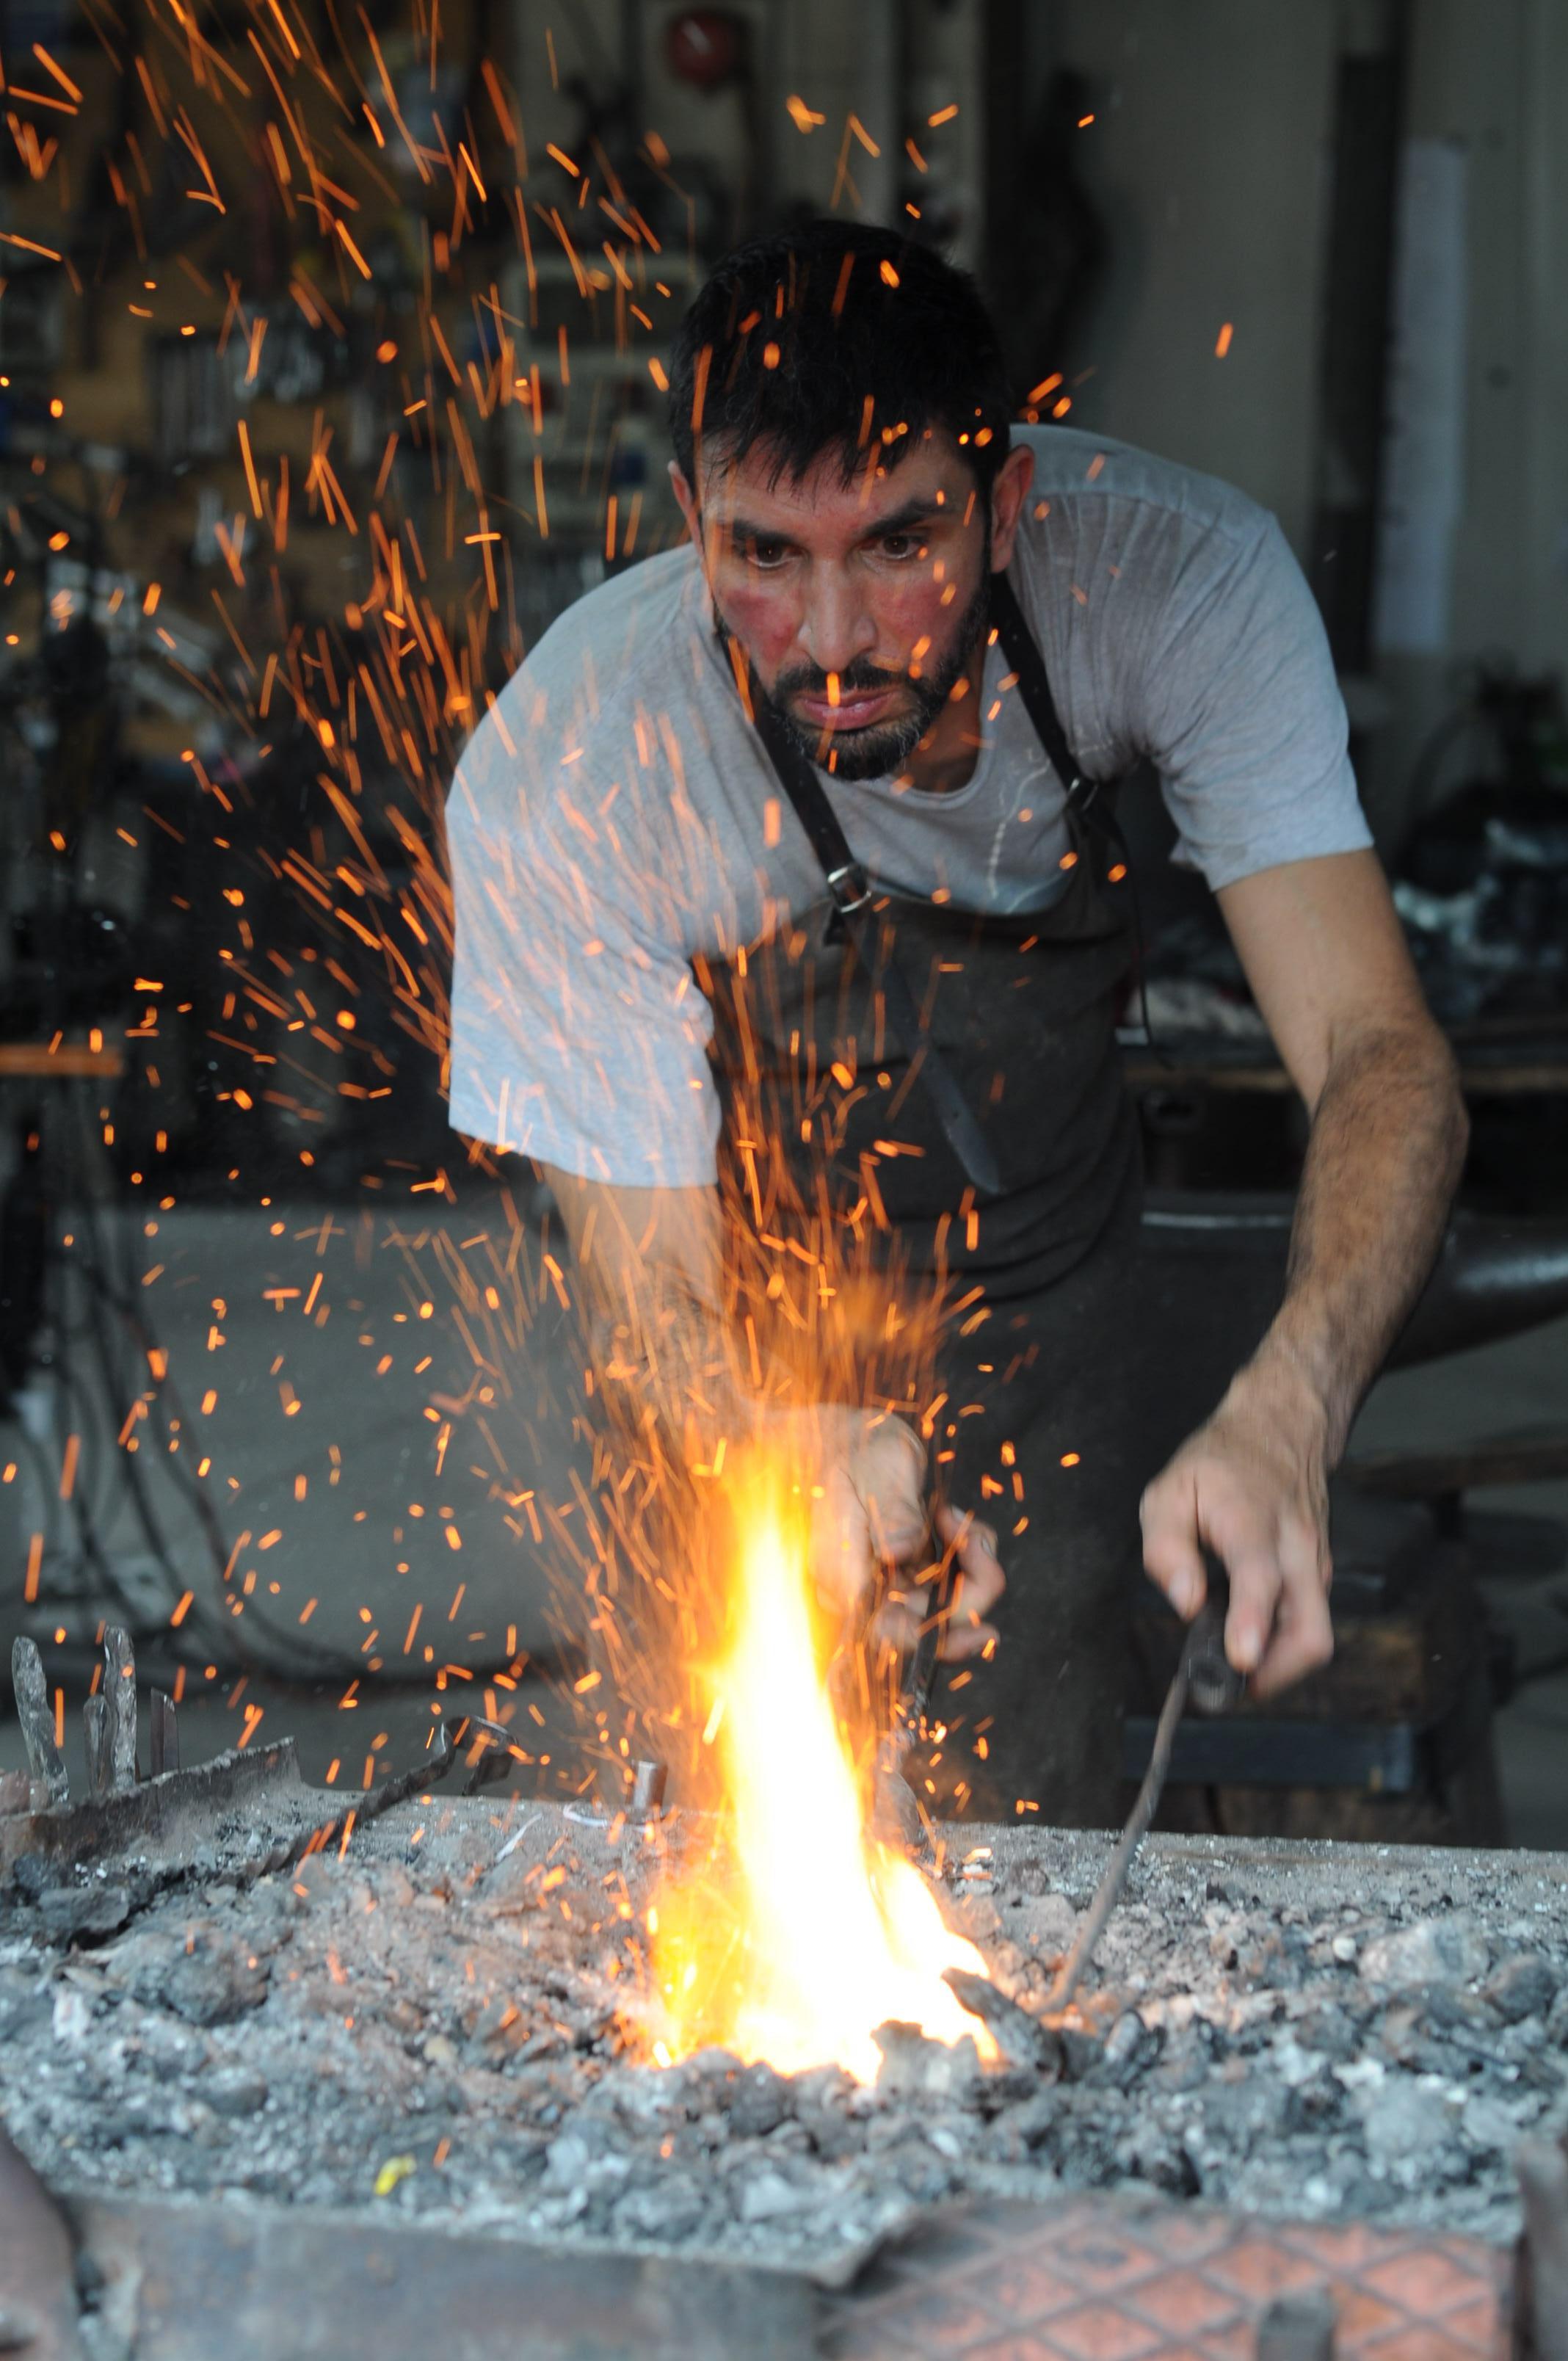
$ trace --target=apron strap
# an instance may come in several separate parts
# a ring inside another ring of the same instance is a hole
[[[1087,818],[1104,783],[1087,778],[1069,742],[1056,705],[1045,663],[1005,573],[994,573],[991,577],[990,602],[1003,653],[1016,675],[1019,692],[1032,725],[1073,807]],[[1120,850],[1120,834],[1105,805],[1095,812],[1095,819],[1108,829]]]
[[[863,867],[856,861],[813,763],[769,709],[759,707],[756,725],[781,784],[817,854],[834,904],[836,924],[849,938],[869,977],[877,975],[873,931],[868,917],[872,888]],[[1003,1185],[996,1159],[970,1105],[924,1025],[895,952],[891,951],[880,969],[880,981],[888,1027],[919,1073],[947,1139],[972,1184],[986,1195],[1000,1196]]]
[[[1115,857],[1108,883],[1127,882],[1132,899],[1134,971],[1145,1040],[1167,1062],[1153,1032],[1147,1000],[1146,947],[1135,883],[1126,841],[1113,809],[1113,791],[1102,793],[1108,784],[1087,776],[1070,745],[1058,712],[1045,662],[1005,573],[992,576],[991,606],[1003,652],[1017,678],[1017,686],[1032,725],[1063,785],[1069,804],[1113,848]]]
[[[866,872],[855,858],[814,764],[770,708],[759,704],[754,717],[757,730],[786,795],[809,840],[825,875],[839,919],[846,920],[869,904],[872,891]]]
[[[771,763],[823,870],[835,911],[832,931],[847,933],[869,974],[876,972],[866,915],[873,892],[866,871],[856,859],[814,763],[772,710],[760,704],[754,720]],[[1058,711],[1043,657],[1004,573],[991,577],[991,603],[1003,653],[1015,674],[1025,708],[1073,809],[1114,847],[1121,876],[1131,878],[1126,847],[1102,782],[1088,777],[1071,749]],[[907,982],[894,953],[883,965],[881,980],[888,1025],[920,1073],[945,1135],[970,1180],[988,1195],[1000,1194],[1001,1180],[995,1159],[967,1101],[922,1023]],[[1135,891],[1134,923],[1135,972],[1146,1037],[1152,1042],[1145,983],[1142,932]]]

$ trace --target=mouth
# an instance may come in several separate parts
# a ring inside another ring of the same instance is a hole
[[[894,704],[894,691],[887,689],[841,692],[836,704],[824,696],[799,694],[791,702],[802,719],[816,729],[843,732],[865,728],[889,717]]]

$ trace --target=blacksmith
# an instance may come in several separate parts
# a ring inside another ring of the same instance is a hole
[[[1132,962],[1129,894],[1113,822],[1113,784],[1141,760],[1156,767],[1185,862],[1205,876],[1311,1126],[1285,1301],[1263,1345],[1141,1499],[1142,1564],[1186,1616],[1201,1602],[1206,1545],[1230,1572],[1229,1654],[1266,1695],[1331,1655],[1326,1485],[1357,1406],[1427,1272],[1456,1180],[1466,1127],[1448,1049],[1424,1007],[1357,798],[1342,704],[1316,609],[1275,521],[1223,482],[1063,426],[1015,424],[994,331],[968,280],[883,230],[824,222],[746,247],[716,269],[683,324],[671,374],[672,481],[691,536],[581,598],[543,638],[474,735],[447,808],[457,914],[450,1104],[456,1126],[540,1165],[558,1197],[592,1310],[600,1401],[630,1386],[695,1457],[748,1412],[725,1392],[738,1307],[726,1294],[722,1178],[739,1148],[810,1162],[797,1195],[861,1230],[886,1220],[905,1269],[951,1303],[931,1430],[839,1397],[808,1415],[822,1496],[817,1583],[869,1614],[890,1575],[925,1560],[933,1462],[962,1572],[945,1650],[970,1675],[962,1805],[1083,1824],[1116,1818],[1121,1696],[1139,1535],[1127,1406],[1137,1357],[1138,1144],[1113,1038]],[[783,1137],[736,1139],[737,1112],[762,1074]],[[883,1629],[906,1643],[914,1609],[882,1606]]]

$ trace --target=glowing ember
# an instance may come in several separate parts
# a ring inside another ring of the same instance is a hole
[[[716,1675],[708,1730],[720,1754],[732,1865],[726,1876],[667,1895],[650,1917],[656,1979],[669,2021],[654,2054],[665,2060],[711,2042],[789,2072],[835,2061],[861,2081],[874,2080],[881,2059],[872,2031],[891,2019],[917,2025],[927,2037],[950,2043],[970,2033],[988,2057],[994,2045],[941,1980],[950,1966],[986,1972],[975,1947],[945,1927],[931,1890],[908,1861],[865,1833],[867,1794],[835,1716],[823,1674],[807,1592],[804,1519],[781,1505],[779,1485],[763,1481],[748,1492],[731,1644]]]

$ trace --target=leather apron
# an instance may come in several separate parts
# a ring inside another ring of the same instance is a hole
[[[1118,1817],[1125,1587],[1136,1564],[1136,1485],[1131,1467],[1131,1278],[1141,1182],[1136,1121],[1122,1082],[1114,1033],[1134,957],[1121,839],[1092,815],[1096,789],[1073,764],[1054,714],[1037,711],[1044,667],[1035,651],[1030,717],[1069,785],[1065,890],[1043,911],[985,917],[869,885],[858,924],[843,924],[841,887],[725,963],[696,963],[715,1016],[713,1055],[724,1105],[720,1170],[755,1341],[761,1312],[783,1312],[782,1355],[825,1398],[883,1402],[923,1414],[942,1491],[995,1525],[1010,1587],[996,1618],[1004,1636],[993,1661],[940,1679],[930,1719],[947,1730],[918,1772],[942,1811],[1013,1817],[1020,1800],[1057,1825],[1109,1825]],[[970,1155],[992,1184],[978,1187],[922,1070],[934,1052],[958,1086],[985,1143]],[[889,1021],[889,1003],[919,1015],[916,1038]],[[892,961],[907,989],[887,990]]]

